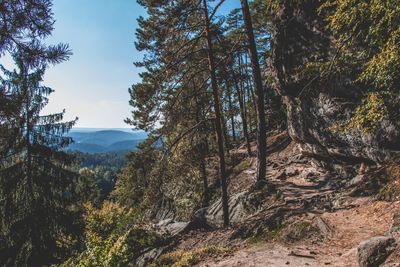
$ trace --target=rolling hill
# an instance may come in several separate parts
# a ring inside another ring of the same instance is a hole
[[[96,153],[117,152],[132,151],[136,149],[137,145],[147,138],[147,133],[140,131],[130,131],[114,129],[79,129],[79,128],[71,131],[68,135],[74,139],[74,143],[69,146],[66,150],[78,151],[86,153]]]

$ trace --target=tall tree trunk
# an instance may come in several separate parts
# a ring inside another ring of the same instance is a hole
[[[243,71],[242,58],[242,54],[239,53],[239,58],[238,56],[239,64],[239,73],[241,78],[240,80],[240,84],[243,98],[244,108],[244,113],[247,119],[246,120],[248,123],[248,127],[250,134],[252,131],[252,126],[251,111],[249,106],[248,105],[254,104],[254,101],[251,101],[251,98],[249,90],[248,85],[245,81],[246,81],[245,75],[247,75],[247,71],[244,69]],[[244,64],[247,65],[247,63]],[[246,100],[247,97],[247,102]]]
[[[25,113],[26,111],[25,117],[26,121],[24,126],[25,128],[26,150],[26,176],[31,196],[33,196],[33,192],[32,167],[31,142],[30,138],[31,134],[30,115],[30,93],[27,80],[28,76],[27,68],[26,68],[24,64],[21,65],[21,70],[23,82],[22,87],[23,93],[25,97]]]
[[[246,141],[246,146],[247,152],[249,157],[251,157],[251,151],[250,142],[247,125],[247,120],[245,112],[245,108],[243,103],[242,90],[241,85],[239,85],[239,82],[236,74],[234,70],[232,68],[232,74],[234,79],[234,83],[238,99],[240,112],[242,123],[243,134]]]
[[[219,162],[221,187],[222,195],[222,203],[224,219],[224,225],[225,227],[229,226],[229,212],[228,201],[227,186],[225,164],[225,160],[223,140],[222,125],[219,95],[215,71],[215,64],[214,60],[213,47],[210,34],[210,23],[208,15],[207,3],[206,0],[203,0],[203,6],[205,25],[205,36],[207,41],[208,51],[209,70],[211,78],[211,82],[213,94],[215,114],[216,116],[215,120],[216,132],[216,136],[218,147]]]
[[[228,74],[226,70],[224,73],[225,84],[226,86],[226,90],[228,98],[228,106],[229,118],[231,126],[231,128],[232,140],[235,141],[236,139],[235,125],[233,109],[232,93],[232,89],[229,85]]]
[[[227,117],[224,113],[224,111],[227,109],[225,108],[224,110],[224,105],[222,103],[221,108],[221,118],[223,130],[224,143],[225,145],[226,153],[229,155],[230,144],[228,135],[227,124],[228,122],[226,118]]]
[[[254,104],[254,100],[252,99],[250,89],[250,85],[245,81],[244,80],[243,85],[245,85],[244,91],[245,89],[245,94],[247,94],[247,113],[249,125],[250,132],[252,133],[254,128],[253,125],[252,114],[252,110],[256,111],[256,108]]]
[[[202,177],[203,183],[203,207],[207,207],[209,204],[208,182],[206,170],[206,166],[204,157],[202,157],[200,163],[200,173]]]
[[[248,57],[246,53],[245,55],[245,81],[247,85],[249,98],[251,97],[254,110],[256,111],[257,110],[256,99],[255,101],[255,96],[252,84],[250,77],[250,75],[247,67],[248,65],[248,60],[247,62]]]
[[[206,165],[205,158],[208,151],[208,149],[207,136],[204,136],[206,126],[205,128],[204,122],[203,124],[199,129],[200,133],[198,134],[200,141],[200,157],[199,162],[200,160],[199,167],[200,175],[202,179],[203,183],[203,207],[207,207],[209,203],[209,198],[208,179],[206,169]],[[196,103],[196,124],[200,123],[202,117],[203,118],[204,118],[204,114],[200,114],[202,113],[198,99],[197,95],[195,99]],[[195,92],[197,89],[196,84],[194,80],[193,81],[193,88],[195,88]]]
[[[266,172],[266,151],[267,147],[266,140],[266,125],[265,116],[264,97],[264,93],[261,74],[253,30],[252,22],[248,4],[247,0],[241,0],[242,12],[245,25],[248,42],[248,46],[249,54],[251,59],[253,76],[255,88],[255,98],[257,114],[257,122],[258,126],[257,137],[258,152],[257,173],[257,181],[265,180]]]
[[[228,96],[228,101],[229,113],[231,124],[231,129],[232,137],[233,141],[236,141],[235,125],[233,109],[232,98],[231,92],[232,93],[227,83],[227,87],[228,91],[227,90]]]

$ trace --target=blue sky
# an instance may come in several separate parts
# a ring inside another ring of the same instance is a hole
[[[55,66],[48,70],[45,77],[45,84],[56,90],[50,98],[49,105],[45,108],[44,113],[58,112],[64,108],[66,109],[66,119],[79,118],[77,127],[107,128],[130,127],[122,121],[130,115],[131,108],[128,103],[129,99],[128,88],[134,83],[140,81],[138,75],[139,70],[133,66],[133,62],[141,60],[141,56],[135,49],[135,30],[137,26],[136,19],[141,15],[145,15],[145,11],[133,0],[54,0],[53,12],[56,18],[55,29],[52,37],[47,40],[51,43],[65,42],[69,44],[73,54],[69,61]],[[221,7],[221,12],[225,13],[233,7],[239,7],[239,0],[226,0]]]

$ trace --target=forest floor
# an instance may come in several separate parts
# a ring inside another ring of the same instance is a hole
[[[268,184],[274,188],[276,197],[268,198],[259,210],[248,216],[244,221],[233,224],[230,228],[209,230],[200,229],[188,232],[181,237],[175,251],[189,251],[209,246],[215,246],[226,248],[226,252],[202,256],[198,266],[340,266],[358,266],[357,253],[357,246],[363,241],[375,236],[383,235],[392,228],[394,215],[400,211],[400,201],[388,202],[375,200],[374,196],[362,197],[354,197],[344,187],[340,177],[332,177],[327,170],[303,157],[296,145],[287,139],[287,133],[276,133],[269,136],[269,150],[267,176]],[[243,145],[230,152],[230,157],[234,158],[236,154],[240,159],[235,166],[243,166],[232,173],[230,179],[230,194],[239,193],[250,189],[255,180],[256,158],[248,159]],[[400,248],[393,252],[385,266],[400,266]],[[273,224],[277,226],[268,229],[259,226]],[[251,149],[255,150],[254,142]]]

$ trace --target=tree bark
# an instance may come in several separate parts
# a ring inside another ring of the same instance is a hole
[[[239,85],[239,82],[236,74],[232,68],[232,73],[234,80],[235,87],[238,98],[239,103],[240,115],[241,116],[243,133],[244,137],[246,141],[246,146],[247,152],[249,157],[251,157],[251,151],[249,133],[248,135],[247,120],[243,101],[242,90],[241,85]]]
[[[234,116],[233,109],[232,93],[232,89],[230,86],[229,80],[228,78],[229,76],[227,71],[225,69],[224,73],[224,77],[226,89],[226,91],[228,99],[228,107],[227,109],[231,126],[231,130],[232,140],[234,143],[236,140],[236,136]]]
[[[206,163],[205,158],[208,151],[208,148],[207,137],[204,137],[205,128],[204,124],[203,126],[199,128],[200,134],[199,132],[200,146],[200,157],[199,162],[200,160],[199,167],[200,175],[202,179],[203,183],[203,207],[207,207],[209,204],[209,198],[208,179],[206,169]],[[196,97],[196,124],[200,123],[201,119],[201,117],[204,118],[204,114],[202,114],[200,106],[198,99],[198,97]],[[195,81],[193,79],[193,86],[196,90],[197,89]]]
[[[254,101],[252,102],[250,94],[248,89],[248,85],[246,88],[246,78],[242,78],[246,74],[246,70],[243,70],[242,63],[242,56],[239,52],[238,58],[239,68],[239,77],[241,77],[239,81],[240,81],[240,87],[243,99],[244,107],[244,115],[246,118],[247,123],[248,121],[248,126],[249,134],[250,132],[251,134],[253,126],[252,128],[251,112],[249,109],[248,105],[254,104]]]
[[[227,117],[224,113],[224,112],[226,109],[226,108],[224,109],[224,105],[221,104],[221,117],[222,125],[223,135],[226,152],[229,155],[230,144],[228,136],[228,132],[227,125],[228,121]]]
[[[242,11],[244,20],[246,33],[248,41],[248,49],[251,61],[252,66],[252,70],[255,88],[255,94],[254,92],[257,115],[257,122],[258,126],[257,133],[257,143],[258,147],[257,162],[257,181],[261,181],[265,180],[266,172],[266,151],[267,147],[266,140],[266,125],[265,116],[264,97],[264,93],[261,74],[253,30],[252,22],[248,4],[247,0],[241,0]]]
[[[245,54],[245,69],[244,67],[245,75],[245,82],[247,86],[248,94],[248,98],[252,100],[251,102],[255,111],[257,110],[257,108],[254,91],[253,89],[251,80],[249,72],[247,67],[248,65],[248,59],[247,61],[248,56],[249,55]],[[254,78],[253,81],[254,83]]]
[[[229,110],[230,114],[229,114],[231,122],[231,127],[232,139],[234,143],[236,141],[235,124],[234,118],[234,114],[232,110],[233,109],[232,98],[232,94],[231,96],[232,91],[230,89],[228,83],[227,85],[227,90],[228,88],[227,94],[228,92],[228,98]]]
[[[216,132],[216,136],[218,147],[219,162],[221,187],[222,195],[222,202],[224,222],[225,227],[229,226],[229,214],[228,201],[227,186],[225,164],[224,146],[223,141],[222,124],[221,117],[220,102],[218,88],[216,79],[215,68],[215,64],[213,51],[213,47],[210,34],[210,23],[208,15],[207,3],[206,0],[203,0],[203,6],[205,25],[205,36],[207,41],[208,51],[209,70],[211,78],[211,83],[213,94],[215,114],[216,116],[215,120]]]
[[[24,63],[21,63],[21,73],[23,81],[22,88],[22,93],[25,97],[25,113],[26,111],[25,117],[26,121],[25,122],[25,129],[26,151],[26,176],[31,196],[33,196],[33,192],[32,167],[31,142],[31,130],[30,119],[31,121],[30,114],[30,90],[29,88],[27,78],[28,80],[28,73],[27,68]]]

